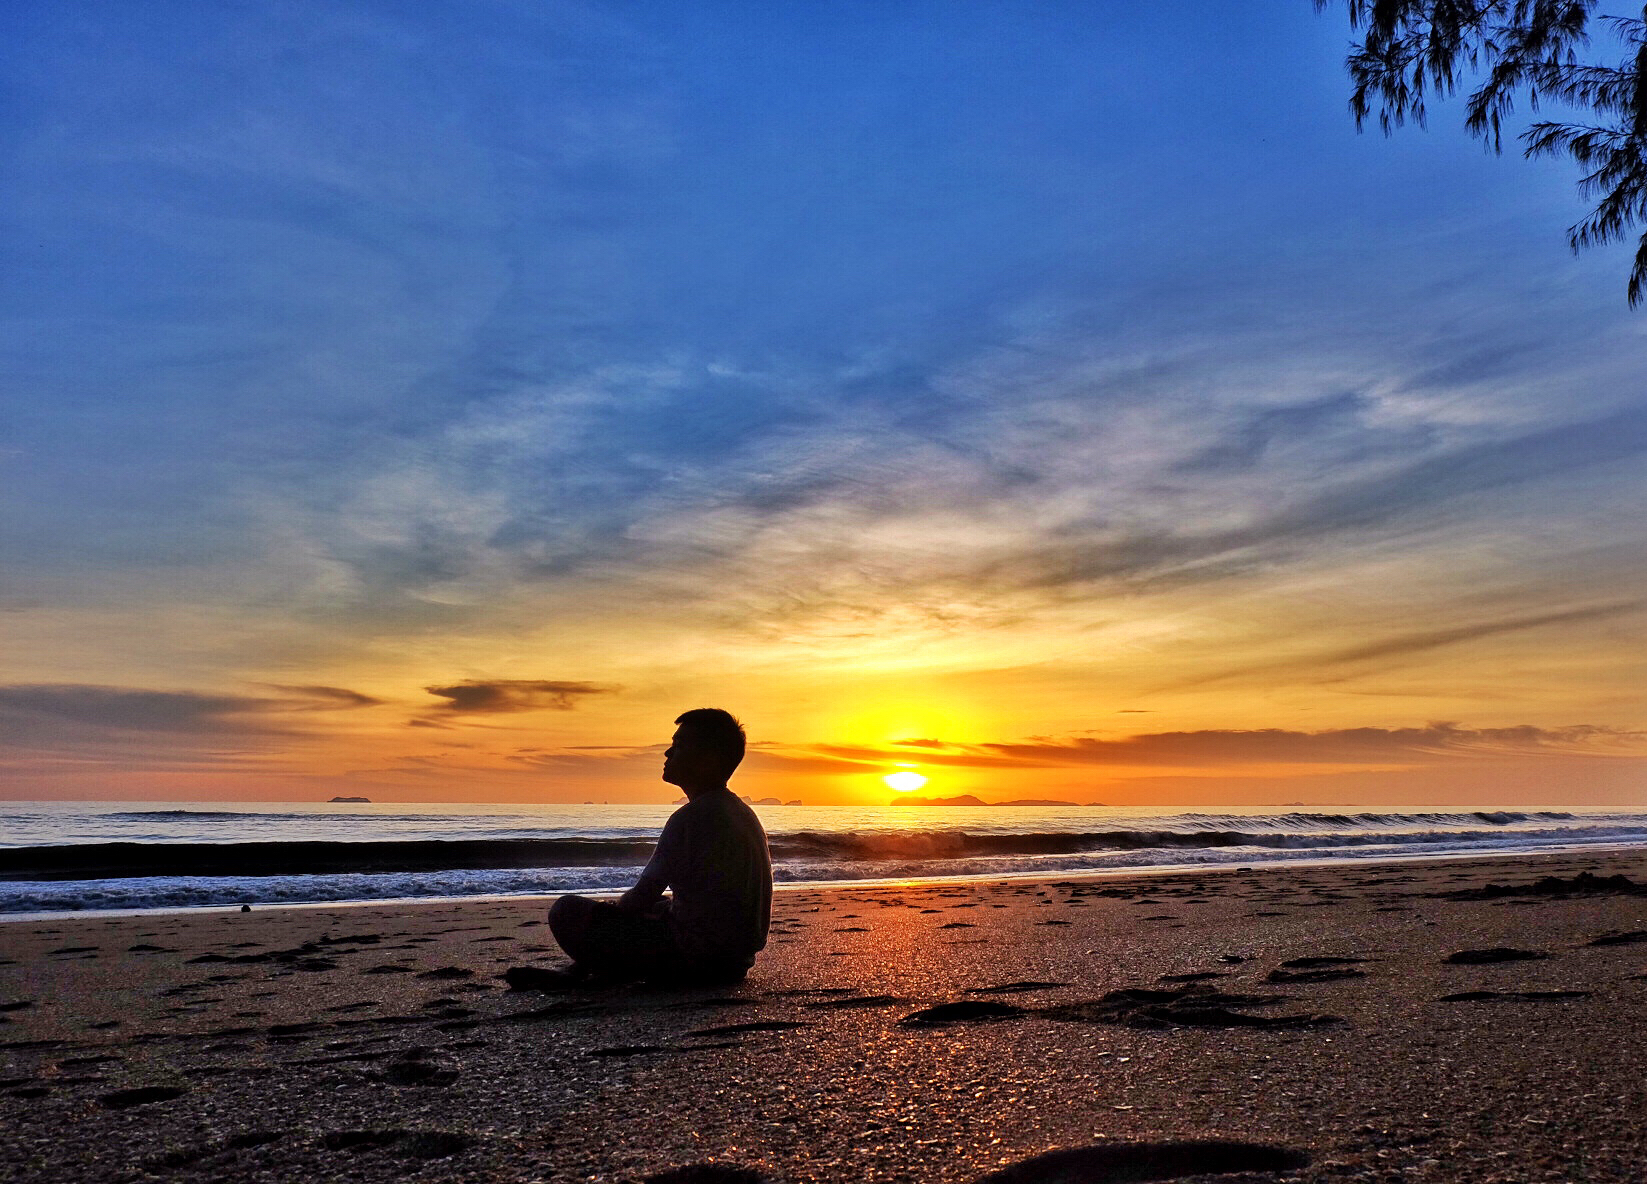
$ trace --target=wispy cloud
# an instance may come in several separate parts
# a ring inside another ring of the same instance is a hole
[[[983,750],[1015,759],[1070,764],[1179,766],[1183,767],[1278,763],[1332,764],[1425,763],[1440,759],[1545,755],[1576,756],[1641,756],[1647,752],[1647,733],[1590,725],[1545,728],[1528,725],[1499,728],[1472,729],[1448,721],[1412,728],[1346,728],[1307,732],[1283,729],[1211,730],[1141,734],[1114,739],[1083,737],[1057,742],[983,744]]]
[[[1647,732],[1588,725],[1545,728],[1530,725],[1477,729],[1447,721],[1408,728],[1336,728],[1311,732],[1285,729],[1215,729],[1143,733],[1111,738],[1089,736],[1041,737],[1019,742],[952,743],[928,740],[917,752],[898,742],[884,746],[811,744],[773,746],[766,754],[770,766],[853,772],[882,771],[899,764],[976,769],[1039,769],[1086,766],[1235,769],[1252,765],[1347,766],[1423,765],[1440,761],[1536,756],[1565,757],[1647,757]]]
[[[297,703],[307,703],[312,710],[330,710],[366,707],[381,705],[384,701],[369,695],[345,688],[320,685],[291,686],[280,684],[266,684],[273,688],[297,697]]]
[[[1318,659],[1323,665],[1357,662],[1416,653],[1465,642],[1552,625],[1606,619],[1639,611],[1647,603],[1639,600],[1612,603],[1524,615],[1465,625],[1449,629],[1415,632],[1331,652]]]
[[[16,768],[82,770],[99,767],[122,770],[261,766],[277,755],[321,738],[311,722],[314,712],[360,708],[377,702],[369,697],[337,687],[298,687],[274,697],[72,684],[16,684],[0,686],[0,762]]]
[[[884,773],[900,766],[995,771],[1095,767],[1189,770],[1221,769],[1234,777],[1256,767],[1292,766],[1302,773],[1324,767],[1386,769],[1514,758],[1647,758],[1647,732],[1598,726],[1471,728],[1449,721],[1407,728],[1342,728],[1307,731],[1284,729],[1214,729],[1144,733],[1108,738],[1089,736],[1048,737],[1016,742],[955,743],[926,740],[918,749],[896,742],[884,746],[770,742],[752,745],[743,769],[759,773],[842,774]],[[508,760],[531,767],[592,770],[657,763],[662,746],[614,747],[594,752],[578,749],[518,749]]]
[[[1287,670],[1306,670],[1316,677],[1327,679],[1342,666],[1419,653],[1493,637],[1556,625],[1607,619],[1641,611],[1647,602],[1631,600],[1480,620],[1449,628],[1399,633],[1371,642],[1305,654],[1279,662],[1267,662],[1211,672],[1174,683],[1163,689],[1182,689],[1246,677],[1270,675]]]
[[[196,734],[242,734],[280,730],[281,725],[269,722],[269,716],[292,712],[374,705],[378,700],[340,687],[283,687],[284,696],[268,697],[72,684],[0,685],[0,723],[8,722],[13,736],[28,729],[30,721],[49,721],[114,731]]]
[[[584,682],[540,680],[466,680],[451,685],[425,687],[426,692],[449,701],[438,710],[448,714],[475,715],[544,711],[570,711],[584,697],[613,693],[617,687]]]

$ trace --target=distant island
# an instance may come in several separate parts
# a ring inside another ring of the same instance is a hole
[[[896,806],[1059,806],[1076,807],[1084,804],[1061,800],[1045,799],[1017,799],[994,803],[984,801],[969,793],[950,797],[921,797],[902,795],[890,800],[888,804]]]
[[[328,801],[331,803],[370,803],[370,798],[362,796],[335,796]]]

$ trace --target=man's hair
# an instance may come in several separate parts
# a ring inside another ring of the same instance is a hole
[[[721,758],[725,773],[729,777],[742,761],[746,748],[746,734],[738,719],[725,710],[713,708],[701,708],[687,711],[678,717],[674,723],[686,729],[693,744],[701,747]]]

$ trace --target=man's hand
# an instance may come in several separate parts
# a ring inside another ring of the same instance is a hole
[[[661,881],[643,875],[631,889],[624,893],[617,903],[620,908],[626,911],[645,915],[654,910],[661,900],[666,885]]]

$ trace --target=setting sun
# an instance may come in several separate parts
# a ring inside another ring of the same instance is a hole
[[[884,775],[883,780],[886,785],[899,792],[909,792],[919,789],[925,785],[928,779],[924,775],[910,771],[902,771]]]

